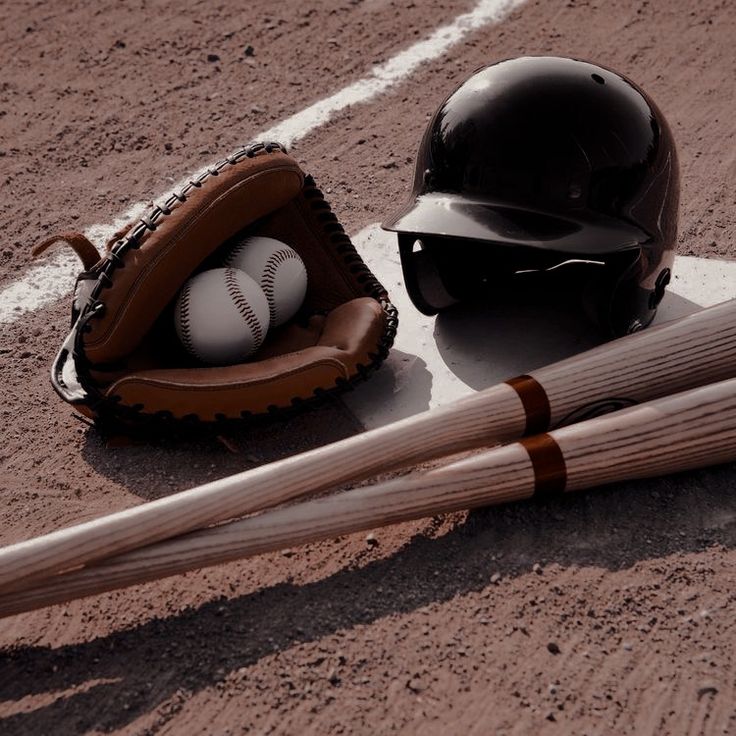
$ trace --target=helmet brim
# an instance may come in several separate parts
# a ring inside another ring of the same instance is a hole
[[[386,220],[382,225],[383,229],[400,233],[478,240],[497,244],[520,245],[581,255],[592,255],[613,253],[644,245],[651,239],[644,231],[632,224],[603,215],[594,214],[588,209],[583,213],[564,217],[480,200],[470,200],[465,196],[442,193],[425,193],[418,196],[404,208]]]

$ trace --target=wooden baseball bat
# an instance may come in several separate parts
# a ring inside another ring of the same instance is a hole
[[[34,588],[0,596],[0,616],[6,616],[261,553],[435,514],[589,488],[597,485],[661,475],[736,460],[736,379],[730,379],[491,449],[431,471],[288,506],[155,544],[41,582]]]
[[[400,467],[483,446],[504,442],[678,391],[736,376],[736,299],[664,325],[621,338],[565,360],[465,397],[453,405],[435,409],[381,428],[151,502],[0,549],[0,592],[30,587],[37,579],[271,506],[308,494]]]

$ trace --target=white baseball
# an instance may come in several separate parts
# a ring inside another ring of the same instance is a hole
[[[303,261],[296,251],[284,243],[272,238],[261,236],[251,236],[242,240],[225,256],[224,265],[240,269],[248,274],[260,284],[269,302],[271,327],[275,327],[281,325],[291,318],[299,309],[305,297],[307,286],[307,273]]]
[[[261,346],[269,327],[269,304],[261,288],[246,272],[233,268],[218,268],[201,272],[188,280],[180,292],[175,307],[175,326],[178,337],[188,352],[202,362],[210,364],[227,364],[240,362],[254,353]]]

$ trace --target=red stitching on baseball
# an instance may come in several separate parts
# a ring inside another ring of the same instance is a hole
[[[228,267],[233,267],[232,264],[235,258],[242,250],[246,243],[242,242],[230,251],[226,256],[223,262],[223,266]]]
[[[179,305],[179,320],[182,332],[181,338],[187,350],[195,357],[202,360],[194,344],[191,333],[190,310],[190,303],[191,281],[184,286]]]
[[[282,248],[271,254],[265,263],[261,280],[261,286],[268,300],[271,323],[275,325],[276,319],[276,312],[274,291],[276,274],[279,266],[289,260],[298,260],[297,254],[291,249]]]
[[[264,336],[263,330],[259,319],[253,310],[252,306],[240,289],[237,277],[238,270],[233,268],[226,268],[225,281],[227,291],[238,311],[250,329],[257,344],[260,345]]]

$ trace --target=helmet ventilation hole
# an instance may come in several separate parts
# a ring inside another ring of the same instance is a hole
[[[568,191],[568,195],[570,199],[577,200],[581,198],[583,193],[583,190],[581,185],[577,183],[573,183],[569,185]]]
[[[592,79],[599,84],[603,85],[605,82],[604,78],[598,74],[594,73],[592,74],[591,75]]]

